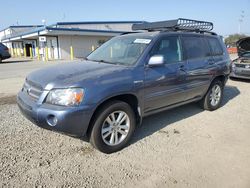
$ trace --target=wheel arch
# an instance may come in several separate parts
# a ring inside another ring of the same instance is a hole
[[[140,124],[142,119],[141,113],[139,109],[138,110],[139,104],[139,102],[137,96],[133,94],[118,94],[120,95],[113,96],[107,99],[106,99],[99,104],[94,111],[94,112],[90,120],[88,128],[86,134],[89,139],[89,137],[90,135],[93,127],[94,121],[98,113],[99,113],[103,106],[113,101],[122,101],[130,105],[134,112],[136,117],[136,124]]]
[[[215,81],[218,80],[222,82],[223,86],[225,86],[227,79],[228,78],[224,75],[217,75],[219,76],[215,76],[212,81],[210,85]]]

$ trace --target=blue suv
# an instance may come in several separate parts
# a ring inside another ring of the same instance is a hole
[[[230,58],[220,36],[210,31],[213,27],[213,23],[193,20],[178,19],[163,22],[145,23],[133,25],[133,29],[139,33],[126,34],[113,38],[91,53],[84,61],[57,65],[36,71],[28,75],[22,89],[18,94],[17,99],[18,105],[22,113],[35,124],[44,128],[65,133],[72,136],[81,137],[86,136],[94,147],[105,153],[111,153],[123,149],[131,138],[136,127],[145,116],[192,102],[199,102],[203,109],[211,111],[216,110],[221,104],[224,88],[230,72]]]

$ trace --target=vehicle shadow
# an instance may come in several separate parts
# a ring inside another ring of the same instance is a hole
[[[225,86],[224,91],[224,97],[222,102],[222,106],[226,105],[226,103],[227,103],[234,98],[240,94],[240,92],[238,88],[237,87],[228,85],[229,86]]]
[[[130,144],[133,144],[140,140],[145,138],[157,132],[163,128],[168,126],[174,123],[190,117],[204,111],[205,110],[201,109],[197,103],[192,103],[183,106],[166,111],[146,117],[144,119],[142,125],[137,128],[131,141]],[[233,99],[240,94],[240,91],[236,88],[238,87],[230,86],[225,86],[224,96],[222,104],[222,107],[226,105],[229,101]]]
[[[29,62],[33,60],[5,60],[0,63],[1,64],[7,64],[12,63],[16,63]]]
[[[236,78],[230,78],[230,80],[238,82],[250,83],[250,79]]]

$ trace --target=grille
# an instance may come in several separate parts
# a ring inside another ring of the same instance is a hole
[[[43,91],[43,89],[40,85],[35,83],[31,81],[26,79],[26,80],[23,87],[23,91],[27,93],[30,96],[36,100],[38,100]]]
[[[19,96],[18,98],[19,104],[30,111],[32,110],[32,107],[23,102],[23,101]]]
[[[245,68],[245,64],[235,64],[236,67]]]

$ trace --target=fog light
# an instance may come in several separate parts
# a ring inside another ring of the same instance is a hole
[[[49,115],[47,118],[47,123],[51,126],[55,126],[56,125],[58,120],[57,119],[54,115]]]

